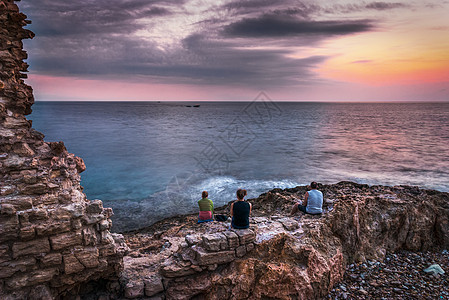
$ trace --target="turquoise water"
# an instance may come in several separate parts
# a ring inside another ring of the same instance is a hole
[[[165,215],[197,210],[195,201],[199,199],[202,190],[207,190],[217,206],[232,201],[236,188],[247,188],[250,198],[275,187],[285,188],[306,184],[313,180],[328,184],[348,180],[362,183],[391,185],[406,184],[449,192],[449,103],[358,104],[350,103],[274,103],[269,101],[243,102],[201,102],[199,107],[193,107],[192,103],[122,102],[37,102],[33,107],[33,127],[46,135],[45,141],[63,141],[69,151],[84,159],[88,169],[82,174],[82,184],[89,199],[100,199],[113,208],[118,218],[129,207],[134,207],[135,213],[145,210],[145,224],[150,223]]]

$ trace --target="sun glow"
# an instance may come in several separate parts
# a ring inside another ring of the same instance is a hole
[[[362,83],[372,85],[381,85],[394,83],[401,84],[446,82],[449,77],[449,35],[442,33],[448,29],[447,18],[430,18],[424,13],[420,15],[404,15],[401,20],[395,20],[395,24],[388,24],[374,32],[335,39],[326,43],[323,47],[327,53],[335,53],[332,57],[319,68],[318,72],[324,77],[340,81]]]

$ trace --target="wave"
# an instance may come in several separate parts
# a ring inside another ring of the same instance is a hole
[[[215,207],[223,206],[231,201],[236,199],[235,193],[238,188],[243,188],[247,190],[248,194],[247,198],[254,198],[274,188],[280,188],[282,189],[299,186],[297,182],[288,179],[284,180],[248,180],[240,179],[230,176],[213,176],[205,178],[200,174],[190,173],[184,173],[174,177],[167,186],[166,190],[152,194],[147,198],[139,202],[131,201],[114,201],[114,215],[113,220],[114,226],[113,231],[123,231],[132,230],[148,226],[164,218],[184,214],[194,213],[198,211],[197,201],[201,199],[201,194],[205,189],[209,194],[209,198],[213,200]]]
[[[165,192],[173,197],[177,198],[177,203],[179,206],[180,198],[192,205],[195,206],[197,201],[201,198],[201,192],[205,190],[209,192],[209,197],[214,201],[215,205],[224,205],[231,201],[236,199],[235,194],[238,188],[246,189],[248,193],[247,198],[253,198],[257,197],[262,193],[275,188],[286,188],[298,186],[299,184],[291,179],[277,180],[249,180],[241,179],[231,176],[212,176],[204,178],[204,175],[194,174],[188,177],[184,176],[176,176],[167,187]]]

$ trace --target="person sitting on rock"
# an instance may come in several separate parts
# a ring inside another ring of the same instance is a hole
[[[212,200],[208,199],[208,192],[203,190],[202,195],[202,199],[198,201],[199,210],[199,214],[198,223],[205,222],[213,221],[214,219],[213,220],[214,205]]]
[[[244,229],[249,228],[249,216],[251,212],[252,207],[251,203],[246,202],[244,198],[247,194],[247,191],[243,189],[238,189],[236,193],[237,197],[237,201],[231,204],[230,212],[232,219],[231,223],[231,227],[237,229]]]
[[[290,215],[294,215],[298,210],[303,212],[303,213],[315,215],[317,214],[321,214],[322,212],[323,199],[323,195],[321,191],[317,190],[318,185],[317,182],[312,182],[310,186],[311,188],[312,189],[305,193],[305,198],[302,205],[300,203],[296,203],[293,207],[291,211]]]

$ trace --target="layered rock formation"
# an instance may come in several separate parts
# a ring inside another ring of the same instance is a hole
[[[126,246],[122,242],[119,235],[113,235],[109,232],[112,210],[103,208],[101,201],[88,201],[82,191],[79,173],[85,170],[84,161],[67,152],[63,143],[48,143],[43,140],[44,136],[31,128],[31,122],[26,119],[25,115],[30,114],[33,101],[32,89],[23,82],[28,65],[23,61],[28,56],[22,48],[22,39],[34,37],[32,32],[22,28],[29,23],[12,0],[0,0],[0,299],[52,299],[77,290],[85,282],[102,278],[114,277],[121,268],[121,261]]]
[[[156,299],[277,299],[317,299],[325,296],[342,277],[347,263],[383,258],[386,253],[401,250],[422,251],[432,249],[449,248],[449,194],[405,186],[391,187],[362,185],[349,182],[343,182],[333,185],[319,186],[326,198],[325,213],[321,216],[299,215],[292,217],[287,217],[293,203],[304,196],[307,187],[282,190],[276,189],[251,200],[253,207],[250,230],[229,230],[229,222],[196,224],[196,215],[185,216],[159,222],[147,229],[127,234],[126,238],[133,251],[124,258],[125,266],[121,279],[126,298],[149,297]],[[227,213],[227,207],[220,212]]]

